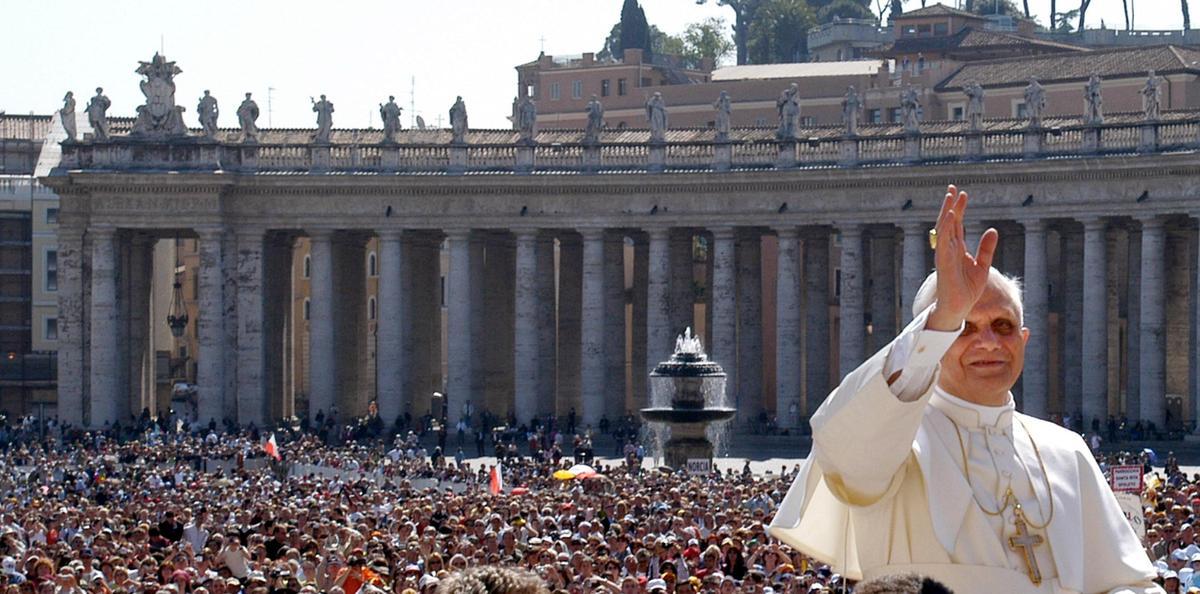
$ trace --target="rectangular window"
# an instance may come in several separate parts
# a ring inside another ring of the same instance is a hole
[[[560,99],[560,85],[558,82],[550,83],[549,95],[550,93],[550,99],[556,101]]]
[[[627,86],[627,80],[623,78],[618,79],[618,95],[622,96],[626,95],[628,91]]]
[[[46,213],[46,224],[58,224],[58,219],[59,209],[55,207],[47,208]]]
[[[1013,108],[1013,117],[1018,118],[1023,118],[1027,117],[1027,107],[1025,102],[1022,101],[1015,104]]]
[[[816,126],[816,121],[815,116],[801,116],[800,120],[800,124],[804,126]]]
[[[943,22],[944,23],[935,23],[933,26],[933,34],[936,36],[944,36],[948,34],[948,24]]]
[[[873,123],[875,124],[882,123],[882,110],[877,108],[875,109],[869,109],[867,112],[867,118],[869,123]]]
[[[950,119],[956,121],[960,121],[964,119],[964,106],[952,106],[951,109]]]
[[[49,250],[45,252],[45,291],[57,291],[57,250]]]
[[[51,341],[52,340],[57,340],[58,336],[58,329],[57,318],[45,318],[44,323],[44,334],[45,340]]]
[[[901,109],[898,107],[889,108],[889,121],[895,123],[900,122],[902,117]]]
[[[583,95],[583,84],[581,80],[576,80],[572,82],[572,99],[581,99]]]
[[[651,78],[646,77],[642,77],[640,81],[640,86],[642,87],[646,87],[651,86],[652,82]]]
[[[608,97],[610,94],[610,80],[606,79],[601,81],[601,97]]]

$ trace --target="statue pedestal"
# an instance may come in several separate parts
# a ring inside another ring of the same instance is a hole
[[[919,134],[909,133],[904,136],[904,154],[903,158],[906,163],[914,163],[918,162],[922,159],[921,152],[921,138]]]
[[[518,145],[516,151],[516,155],[515,172],[525,174],[529,173],[534,169],[535,150],[532,143]]]
[[[468,163],[468,151],[466,145],[452,145],[449,150],[449,156],[448,173],[455,174],[461,174],[466,171]]]
[[[594,172],[598,170],[601,164],[600,146],[597,144],[585,144],[583,148],[583,161],[582,165],[585,172]]]
[[[780,141],[778,156],[775,165],[777,169],[791,169],[796,167],[797,163],[797,143],[793,140]]]
[[[328,145],[318,145],[310,147],[310,170],[314,172],[324,172],[330,170],[331,156],[331,147]]]
[[[250,172],[258,170],[258,155],[259,149],[257,144],[243,144],[236,148],[238,155],[238,169]]]
[[[693,423],[685,424],[674,424],[670,424],[671,436],[665,444],[663,453],[665,465],[675,469],[686,468],[689,459],[713,459],[714,447],[707,437],[704,424]]]
[[[844,137],[839,144],[839,155],[838,166],[848,167],[857,165],[859,161],[859,149],[858,140],[854,137]]]
[[[665,170],[666,152],[666,146],[661,142],[654,142],[649,147],[649,159],[647,165],[647,171],[654,173],[660,173]]]
[[[393,144],[385,144],[380,147],[381,163],[381,168],[386,171],[396,171],[400,169],[400,152],[398,147]]]
[[[731,170],[732,154],[732,145],[724,141],[719,141],[714,147],[714,155],[712,167],[714,171],[723,172]]]
[[[1084,152],[1089,153],[1096,153],[1100,151],[1102,147],[1101,140],[1101,134],[1099,126],[1090,123],[1082,132],[1082,147]]]
[[[965,142],[965,159],[973,161],[981,159],[983,155],[982,133],[978,131],[970,131],[966,133]]]
[[[1140,125],[1140,136],[1138,148],[1138,153],[1146,153],[1155,152],[1158,147],[1158,127],[1157,122],[1148,122]]]
[[[1040,128],[1032,128],[1024,131],[1023,136],[1023,152],[1024,158],[1029,159],[1036,158],[1041,155],[1044,136],[1044,131]]]

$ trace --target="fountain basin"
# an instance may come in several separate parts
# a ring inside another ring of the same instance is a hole
[[[729,407],[712,407],[698,408],[653,407],[640,409],[643,418],[650,422],[674,423],[712,423],[724,421],[733,418],[736,414],[736,409]]]

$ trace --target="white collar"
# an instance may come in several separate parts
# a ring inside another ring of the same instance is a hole
[[[947,392],[939,386],[934,386],[930,404],[946,414],[958,424],[967,428],[988,427],[997,427],[1002,429],[1010,425],[1012,420],[1012,413],[1015,409],[1015,404],[1010,393],[1005,404],[998,406],[988,406],[970,402]]]

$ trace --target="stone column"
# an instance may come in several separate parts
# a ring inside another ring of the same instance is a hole
[[[514,408],[518,424],[522,424],[538,413],[537,396],[539,365],[538,328],[537,261],[536,257],[537,229],[523,229],[516,232],[515,310],[514,330],[515,404]]]
[[[1126,245],[1127,249],[1126,308],[1126,320],[1127,328],[1125,345],[1126,351],[1125,388],[1126,388],[1124,412],[1131,422],[1141,421],[1140,386],[1140,358],[1141,297],[1140,293],[1141,281],[1141,267],[1142,233],[1140,228],[1128,228]]]
[[[670,322],[669,294],[668,290],[670,266],[669,249],[669,230],[664,228],[647,229],[649,237],[648,257],[647,334],[647,353],[645,374],[649,374],[657,364],[667,359],[673,350]],[[653,401],[653,395],[647,395],[652,403],[656,405]]]
[[[624,232],[609,230],[604,239],[604,347],[606,366],[605,414],[611,422],[626,414],[626,375],[626,338],[625,251]]]
[[[262,229],[248,229],[237,231],[238,335],[238,369],[237,376],[238,422],[243,425],[253,422],[259,427],[265,426],[267,411],[264,376],[263,293],[263,245],[264,235]]]
[[[811,415],[830,392],[831,353],[830,334],[830,274],[829,231],[825,228],[810,228],[803,237],[805,310],[804,328],[805,402],[803,413],[806,417]]]
[[[759,229],[743,229],[736,246],[738,301],[738,345],[736,398],[739,420],[754,418],[763,408],[763,368],[762,301],[761,238]]]
[[[224,367],[225,385],[223,393],[222,418],[237,422],[237,375],[238,359],[237,346],[238,342],[237,303],[237,238],[232,230],[227,229],[222,237],[222,279],[224,283],[224,328],[225,332],[224,351]]]
[[[736,303],[737,299],[735,241],[735,229],[731,227],[717,227],[712,230],[713,238],[713,248],[711,256],[713,261],[713,274],[710,285],[712,311],[712,343],[710,349],[710,358],[722,366],[726,373],[727,394],[733,394],[738,385],[737,377],[737,326]]]
[[[378,269],[379,273],[376,323],[377,327],[377,387],[379,415],[388,426],[403,412],[404,375],[408,364],[403,355],[404,301],[403,280],[401,265],[403,249],[403,234],[398,228],[379,231],[379,248]]]
[[[498,337],[485,334],[484,329],[485,306],[490,306],[485,287],[484,277],[485,259],[491,255],[486,254],[484,233],[476,232],[471,235],[469,243],[470,254],[469,261],[470,278],[469,282],[470,324],[470,332],[473,338],[471,344],[471,367],[470,400],[473,412],[472,423],[476,422],[485,407],[485,378],[484,351],[490,341],[495,341]],[[498,290],[499,286],[492,289]]]
[[[797,227],[777,227],[778,251],[776,311],[777,339],[776,354],[777,418],[780,426],[792,428],[799,427],[801,420],[802,345],[801,325],[802,317],[800,293],[800,279],[802,266]]]
[[[1200,379],[1193,382],[1192,391],[1193,407],[1193,416],[1196,422],[1192,435],[1200,435]],[[1200,294],[1193,292],[1191,299],[1193,321],[1197,326],[1200,336]],[[1195,287],[1200,288],[1200,232],[1194,237],[1198,240],[1195,248],[1197,261],[1196,270],[1197,278]],[[1192,362],[1193,370],[1200,370],[1200,345],[1196,345],[1194,340],[1192,351],[1193,360]],[[1192,213],[1192,218],[1200,218],[1200,213]]]
[[[60,421],[75,427],[83,426],[85,405],[84,392],[86,380],[84,376],[84,349],[85,319],[83,303],[84,286],[82,277],[83,263],[83,230],[75,226],[59,225],[57,242],[58,276],[58,379],[58,417]]]
[[[929,272],[926,265],[926,253],[928,249],[928,225],[920,222],[907,222],[902,226],[903,234],[902,283],[901,290],[901,326],[906,326],[914,317],[912,309],[916,294]]]
[[[472,401],[471,389],[472,367],[472,343],[474,339],[470,331],[471,304],[470,299],[470,229],[453,229],[446,232],[450,259],[446,286],[446,297],[448,313],[448,340],[446,401],[448,421],[452,426],[457,423],[463,412],[463,404]]]
[[[1093,419],[1098,419],[1102,427],[1107,419],[1107,387],[1108,339],[1106,257],[1107,246],[1105,237],[1106,223],[1102,218],[1084,219],[1085,236],[1084,243],[1082,337],[1082,365],[1083,423],[1084,431],[1090,433]]]
[[[538,368],[535,413],[540,417],[556,414],[557,370],[558,361],[557,350],[557,296],[554,237],[548,233],[538,234],[535,249],[535,259],[537,272],[535,286],[537,309]]]
[[[309,418],[313,420],[320,411],[327,417],[331,414],[335,404],[337,379],[335,361],[332,232],[327,230],[314,230],[309,232],[310,240],[310,319],[309,326],[310,358],[309,366],[310,375]]]
[[[1161,431],[1165,426],[1165,355],[1164,350],[1165,306],[1164,299],[1165,273],[1164,254],[1165,234],[1164,221],[1157,217],[1139,218],[1142,227],[1140,295],[1139,362],[1139,382],[1141,420],[1154,423]]]
[[[202,228],[197,230],[198,236],[199,267],[197,273],[199,297],[196,327],[198,338],[198,362],[197,373],[198,393],[197,416],[199,423],[204,424],[214,421],[220,424],[226,413],[223,409],[225,380],[224,367],[225,334],[223,324],[224,298],[224,281],[221,268],[223,231],[219,228]]]
[[[581,415],[583,426],[597,426],[601,417],[605,415],[605,399],[609,392],[606,383],[606,364],[604,348],[605,325],[617,320],[605,320],[604,229],[579,229],[583,239],[582,270],[581,371]]]
[[[102,428],[116,421],[119,411],[118,398],[120,373],[117,366],[121,346],[118,342],[117,279],[117,239],[115,229],[108,227],[96,227],[89,230],[92,237],[91,336],[91,416],[89,426],[96,428]]]
[[[649,406],[651,397],[649,391],[648,372],[657,362],[651,363],[648,356],[649,328],[649,271],[650,267],[648,234],[641,232],[637,232],[633,235],[634,241],[632,262],[633,270],[633,278],[630,334],[631,338],[630,388],[634,411]]]
[[[1048,375],[1049,329],[1048,308],[1049,292],[1046,263],[1046,229],[1044,221],[1037,219],[1021,221],[1025,236],[1023,305],[1024,325],[1030,333],[1026,348],[1024,369],[1021,381],[1021,397],[1024,413],[1041,418],[1047,418],[1049,379]]]
[[[673,336],[681,335],[687,327],[693,327],[694,309],[692,255],[692,229],[673,229],[670,238],[670,316],[670,331]]]
[[[843,377],[862,363],[864,355],[864,309],[862,253],[862,225],[855,223],[847,223],[838,228],[841,238],[840,268],[841,272],[839,310],[839,371]]]
[[[578,421],[582,409],[581,396],[581,370],[582,308],[583,256],[581,239],[575,232],[565,231],[559,234],[559,276],[557,319],[558,334],[557,389],[556,408],[560,417],[566,419],[572,409],[576,412],[577,429],[583,427]]]

